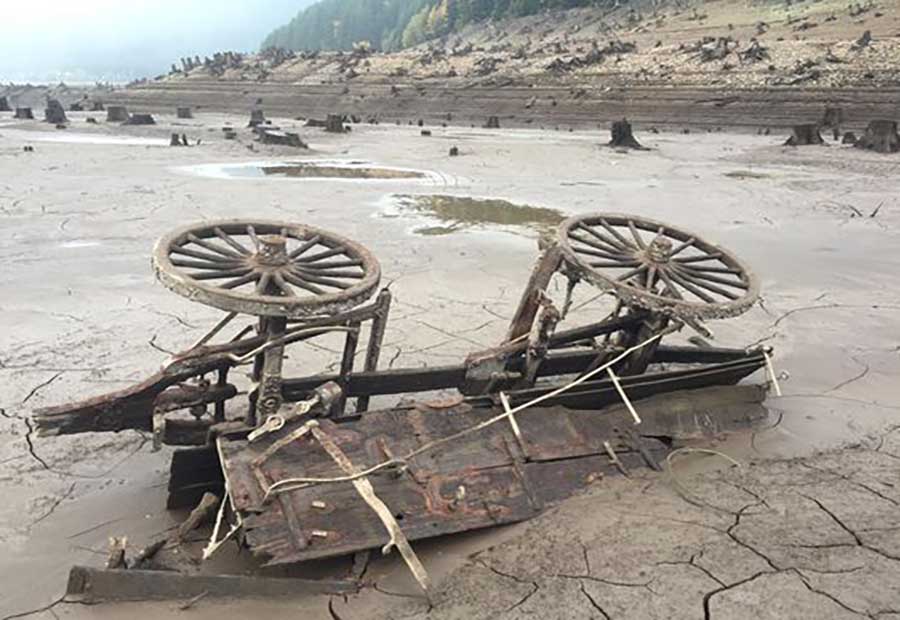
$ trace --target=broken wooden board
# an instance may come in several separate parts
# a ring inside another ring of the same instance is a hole
[[[76,566],[71,569],[66,594],[82,602],[88,603],[122,601],[173,600],[187,600],[201,596],[212,598],[236,597],[241,598],[260,598],[289,597],[307,594],[345,594],[358,592],[358,584],[353,581],[258,577],[235,575],[201,575],[185,574],[172,571],[113,570]]]
[[[530,519],[551,504],[574,494],[602,476],[615,474],[619,468],[606,452],[607,443],[625,469],[657,464],[668,450],[661,437],[693,436],[749,426],[766,415],[760,404],[767,390],[756,385],[687,391],[653,397],[638,404],[644,423],[638,427],[623,407],[586,411],[558,407],[530,408],[515,415],[523,439],[520,445],[508,421],[504,420],[411,458],[404,469],[383,469],[369,476],[377,496],[389,507],[410,541]],[[341,555],[385,545],[390,537],[378,518],[347,482],[322,483],[275,494],[265,503],[266,491],[273,483],[291,478],[341,478],[344,474],[309,434],[280,449],[256,470],[254,463],[274,442],[297,428],[293,426],[254,443],[220,436],[218,446],[233,505],[242,519],[244,539],[252,551],[275,565]],[[367,413],[359,418],[337,422],[321,420],[321,427],[360,471],[395,457],[402,457],[434,441],[451,436],[499,415],[501,408],[463,403],[450,408],[433,408],[423,405]]]

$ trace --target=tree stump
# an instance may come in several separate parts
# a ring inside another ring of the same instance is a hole
[[[841,135],[840,128],[844,122],[844,116],[843,109],[839,107],[826,106],[821,125],[822,127],[831,128],[833,132],[834,141],[839,140]]]
[[[814,122],[809,124],[801,124],[793,126],[793,134],[784,144],[787,146],[795,146],[818,145],[825,144],[820,132],[820,126]]]
[[[63,124],[67,122],[67,118],[64,110],[60,102],[55,99],[48,99],[46,108],[45,109],[45,122],[51,123],[55,125]]]
[[[33,120],[34,116],[31,107],[16,107],[14,118],[20,120]]]
[[[91,111],[93,112],[104,111],[105,109],[104,104],[100,101],[94,101],[92,104]]]
[[[177,119],[193,119],[192,109],[189,107],[177,107]]]
[[[264,113],[262,109],[252,109],[251,112],[251,117],[247,127],[254,128],[260,125],[265,123],[265,118]]]
[[[259,135],[260,141],[265,144],[279,145],[297,148],[309,148],[307,144],[302,141],[298,133],[287,132],[265,129]]]
[[[460,156],[459,155],[459,148],[456,146],[454,146],[450,148],[449,152],[449,156],[454,157]]]
[[[129,114],[125,106],[109,106],[107,109],[107,122],[126,122],[129,118]]]
[[[499,116],[490,116],[487,121],[484,127],[488,129],[499,129],[500,127]]]
[[[869,124],[864,135],[856,141],[855,146],[862,149],[871,150],[879,153],[888,154],[900,151],[900,135],[898,135],[898,122],[890,120],[873,120]]]
[[[78,112],[85,111],[81,102],[75,102],[71,104],[70,105],[70,111],[74,112]]]
[[[124,124],[127,125],[156,125],[155,120],[152,115],[148,114],[132,114]]]
[[[171,147],[175,147],[182,146],[182,143],[180,137],[177,133],[172,133],[171,136],[170,141],[170,145]]]
[[[0,98],[0,112],[7,112],[12,111],[10,107],[8,102],[7,97],[3,96],[1,97]]]
[[[649,150],[638,142],[633,135],[631,124],[625,119],[622,120],[614,122],[611,127],[611,139],[608,145],[614,147],[619,147],[630,148],[638,150]]]
[[[842,140],[842,144],[847,145],[855,145],[857,142],[857,138],[854,132],[849,131],[844,134]]]
[[[325,131],[332,133],[344,133],[345,131],[343,116],[338,114],[328,114],[325,123]]]

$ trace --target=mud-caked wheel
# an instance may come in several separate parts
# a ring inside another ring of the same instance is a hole
[[[705,241],[695,234],[646,218],[617,214],[593,214],[571,218],[560,224],[558,240],[566,261],[577,275],[601,288],[611,290],[626,305],[639,307],[672,317],[691,320],[733,317],[747,311],[758,299],[759,289],[757,280],[746,266],[727,250]]]
[[[372,254],[360,244],[329,232],[308,226],[272,221],[227,220],[210,222],[183,227],[160,239],[153,253],[153,266],[158,279],[168,288],[185,297],[229,312],[272,317],[301,318],[316,315],[332,315],[344,312],[366,301],[375,292],[380,280],[380,266]]]

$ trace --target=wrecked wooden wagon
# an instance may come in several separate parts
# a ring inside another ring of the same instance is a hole
[[[168,507],[191,507],[207,492],[223,498],[207,555],[232,536],[271,566],[396,546],[426,590],[427,574],[408,542],[528,519],[606,474],[641,466],[656,468],[678,440],[749,426],[761,418],[767,385],[737,385],[761,368],[775,381],[768,348],[718,348],[697,337],[695,346],[666,345],[663,338],[688,326],[708,338],[705,321],[738,316],[758,301],[758,281],[734,255],[686,231],[645,218],[616,214],[593,214],[567,219],[543,246],[502,344],[473,353],[457,365],[389,370],[377,368],[393,294],[379,288],[381,273],[376,257],[358,243],[310,226],[268,221],[219,221],[184,227],[159,240],[152,259],[159,281],[178,294],[224,311],[226,316],[193,346],[169,360],[159,372],[129,389],[34,413],[35,426],[43,436],[136,429],[152,431],[155,443],[178,446],[171,461]],[[284,377],[285,354],[293,344],[338,332],[344,338],[339,368],[334,374]],[[578,325],[571,294],[580,282],[615,297],[615,310],[601,320]],[[547,291],[553,277],[565,280],[566,299],[556,304]],[[372,397],[397,396],[395,406],[370,411]],[[232,381],[233,370],[250,368],[247,390]],[[361,340],[365,340],[360,371],[355,367]],[[237,327],[236,334],[220,339],[228,327]]]

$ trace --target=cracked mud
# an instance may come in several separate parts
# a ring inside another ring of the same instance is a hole
[[[442,180],[430,195],[500,197],[516,205],[542,205],[562,215],[595,211],[633,212],[685,226],[731,249],[756,270],[763,282],[764,301],[738,320],[713,323],[718,345],[740,346],[762,341],[775,347],[777,370],[790,373],[781,398],[769,398],[770,420],[753,432],[702,443],[739,459],[742,468],[721,470],[725,461],[692,455],[674,461],[676,482],[667,474],[602,479],[587,493],[526,524],[415,545],[437,585],[429,606],[397,557],[372,557],[359,596],[273,601],[195,601],[191,616],[214,619],[240,613],[271,618],[748,618],[900,618],[900,431],[890,429],[900,411],[899,256],[900,190],[894,159],[842,149],[785,150],[772,137],[731,134],[640,136],[654,151],[626,155],[596,146],[606,135],[529,132],[478,134],[452,128],[435,129],[435,138],[464,139],[472,157],[449,158],[439,142],[419,139],[418,128],[361,127],[350,135],[324,135],[277,120],[312,144],[316,158],[353,158],[399,169],[440,170]],[[146,261],[155,239],[174,225],[208,218],[253,216],[308,222],[362,241],[377,255],[396,299],[384,344],[383,368],[456,363],[472,350],[501,339],[536,254],[537,231],[525,225],[513,236],[492,220],[434,237],[412,234],[403,218],[381,218],[375,208],[392,194],[422,194],[421,180],[394,179],[383,189],[376,183],[279,183],[256,179],[214,179],[182,174],[181,169],[217,160],[238,165],[288,156],[277,147],[260,146],[252,155],[240,141],[204,139],[202,148],[178,149],[87,143],[76,146],[38,141],[32,154],[21,148],[44,130],[4,126],[0,138],[0,236],[0,282],[5,330],[0,330],[0,520],[0,619],[30,612],[29,618],[156,618],[178,610],[186,601],[89,607],[59,602],[71,564],[102,565],[109,537],[128,535],[129,545],[139,549],[179,520],[163,510],[169,453],[151,453],[148,437],[138,432],[45,439],[32,436],[31,409],[119,389],[154,371],[169,354],[196,340],[221,314],[172,295],[154,283]],[[339,343],[323,338],[287,361],[287,374],[321,372],[334,365]],[[605,313],[607,300],[587,288],[573,299],[572,311],[587,322]],[[188,123],[186,131],[197,133],[242,121],[243,117],[209,114]],[[165,138],[175,119],[161,114],[156,128],[126,128],[135,138]],[[307,576],[345,576],[349,559],[302,568]],[[251,564],[232,548],[211,570],[244,571]],[[751,178],[725,176],[734,171],[754,171]],[[534,141],[541,141],[542,158],[534,158]]]

